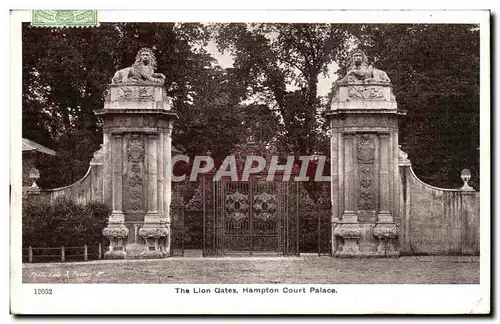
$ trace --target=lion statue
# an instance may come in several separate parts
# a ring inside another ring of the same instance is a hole
[[[112,79],[112,84],[127,83],[140,83],[151,82],[156,83],[163,84],[165,80],[165,76],[160,73],[154,73],[157,66],[156,58],[154,54],[151,49],[147,48],[141,48],[138,52],[136,56],[135,63],[130,67],[125,68],[117,71]]]
[[[374,68],[373,66],[368,65],[368,60],[364,52],[360,50],[356,50],[352,55],[350,59],[350,64],[347,72],[344,78],[338,81],[338,83],[389,83],[391,82],[389,78],[385,72]]]

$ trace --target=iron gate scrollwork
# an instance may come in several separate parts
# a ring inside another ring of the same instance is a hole
[[[204,233],[203,256],[210,256],[219,255],[268,253],[280,255],[293,255],[298,254],[298,224],[297,220],[298,212],[296,201],[293,197],[298,190],[289,187],[298,187],[298,183],[278,182],[271,182],[260,180],[252,180],[245,182],[221,181],[214,182],[204,178],[202,182],[204,195]]]

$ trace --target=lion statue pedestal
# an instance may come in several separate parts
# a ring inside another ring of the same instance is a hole
[[[332,254],[337,257],[399,257],[398,246],[399,229],[395,219],[399,219],[399,173],[398,118],[405,113],[398,110],[390,81],[386,73],[369,66],[365,54],[357,50],[353,55],[345,77],[337,81],[336,94],[326,115],[329,120],[331,128],[331,171],[332,231]]]
[[[138,53],[134,65],[128,68],[120,70],[116,73],[105,95],[104,109],[99,110],[95,113],[103,119],[103,184],[104,202],[110,206],[113,211],[103,232],[110,241],[110,252],[104,257],[113,258],[151,258],[166,257],[170,255],[170,226],[171,174],[169,166],[171,162],[171,138],[173,122],[178,117],[172,110],[172,101],[166,94],[164,87],[165,75],[155,72],[156,60],[151,50],[142,48]],[[120,226],[123,231],[110,230]]]

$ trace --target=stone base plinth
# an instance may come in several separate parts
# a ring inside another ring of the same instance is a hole
[[[139,231],[139,235],[143,238],[145,243],[142,247],[142,251],[135,257],[143,259],[156,258],[164,258],[169,256],[165,246],[161,243],[162,239],[168,238],[169,234],[168,228],[162,223],[146,223]]]
[[[145,249],[140,253],[139,258],[144,259],[157,259],[164,258],[167,256],[160,250],[149,250]]]
[[[128,244],[126,247],[126,259],[154,259],[163,258],[167,257],[167,255],[160,246],[151,250],[150,251],[148,246],[144,244]]]
[[[378,223],[373,231],[374,236],[378,237],[379,243],[377,249],[377,254],[381,257],[399,257],[399,252],[396,241],[398,237],[399,233],[398,227],[393,223]]]
[[[122,223],[110,223],[107,227],[103,229],[103,235],[110,240],[109,250],[104,254],[104,259],[124,259],[127,255],[124,244],[124,242],[129,232],[128,228]]]
[[[334,253],[334,256],[344,258],[355,258],[359,257],[360,253],[358,242],[362,234],[361,228],[358,223],[342,223],[337,226],[334,231],[334,235],[341,238],[342,244],[340,249]]]
[[[118,251],[114,250],[116,251],[109,251],[105,252],[104,257],[106,259],[123,259],[127,258],[127,253],[124,251]]]

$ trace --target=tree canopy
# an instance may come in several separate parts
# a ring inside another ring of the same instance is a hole
[[[404,151],[408,153],[417,174],[424,181],[438,186],[451,187],[461,186],[460,173],[463,168],[469,168],[474,175],[472,182],[475,188],[479,188],[479,82],[480,78],[479,57],[479,29],[473,25],[442,25],[436,24],[420,25],[369,25],[361,27],[358,35],[361,46],[369,56],[376,60],[375,66],[388,72],[394,87],[399,108],[408,111],[407,116],[401,119],[399,140]]]
[[[23,26],[23,136],[56,150],[57,158],[42,160],[40,187],[55,187],[70,184],[83,176],[94,151],[98,150],[102,140],[102,124],[93,112],[103,106],[103,93],[115,71],[132,64],[138,49],[150,46],[158,59],[158,71],[166,75],[166,87],[180,118],[174,126],[173,143],[191,155],[209,151],[220,161],[247,137],[249,128],[257,140],[274,146],[278,151],[294,155],[329,154],[327,125],[321,115],[328,105],[318,92],[318,81],[321,76],[333,72],[328,70],[332,63],[338,63],[340,76],[350,51],[355,48],[363,48],[376,67],[387,72],[392,81],[399,108],[409,110],[400,127],[400,142],[412,162],[419,177],[435,186],[460,187],[459,172],[466,167],[471,169],[476,188],[479,174],[479,32],[477,26],[469,25],[386,24],[382,25],[328,24],[241,24],[151,23],[104,23],[98,28],[74,29],[46,29]],[[234,56],[234,66],[222,69],[205,46],[213,40],[221,50]]]

